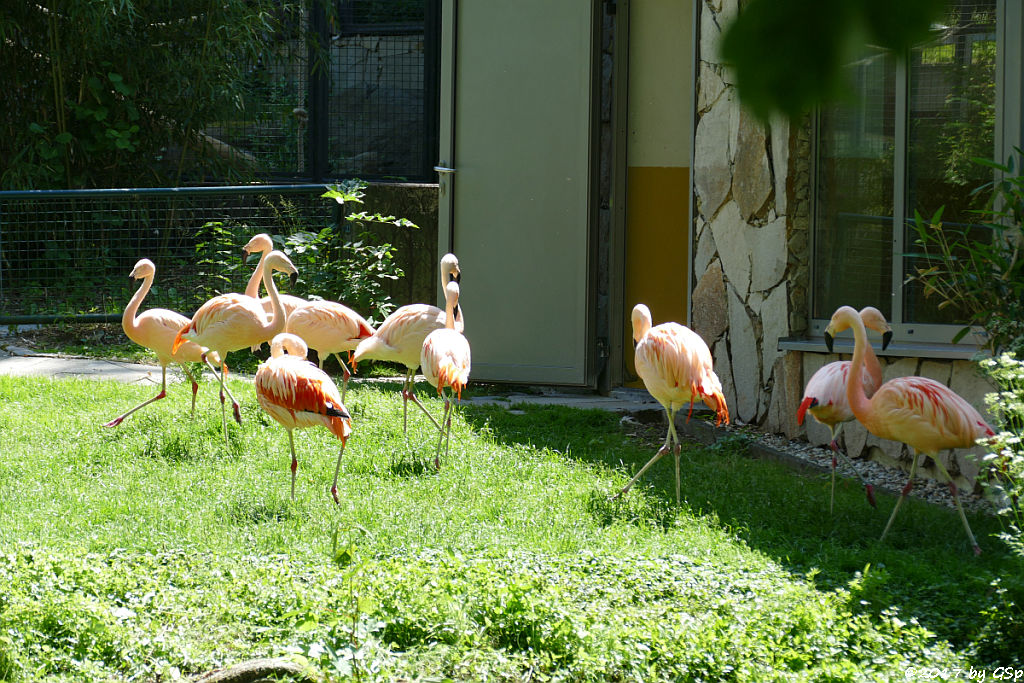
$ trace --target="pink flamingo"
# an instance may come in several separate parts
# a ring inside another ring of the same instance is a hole
[[[937,455],[940,450],[971,447],[978,439],[995,434],[977,411],[961,397],[941,383],[927,378],[912,376],[892,379],[881,386],[869,400],[861,382],[848,382],[846,390],[849,404],[855,416],[869,432],[879,437],[905,443],[915,450],[907,483],[895,505],[880,540],[884,540],[902,503],[910,492],[920,455],[930,456],[939,470],[946,478],[963,525],[975,554],[980,554],[981,550],[976,541],[960,502],[957,487]],[[860,376],[868,343],[864,323],[852,307],[843,306],[834,313],[824,335],[830,352],[835,335],[849,328],[853,329],[855,343],[851,369],[852,376]]]
[[[439,459],[442,437],[445,444],[446,459],[450,437],[452,405],[452,394],[461,401],[461,392],[468,382],[471,365],[471,355],[469,343],[463,334],[455,329],[455,311],[458,306],[459,284],[455,279],[446,284],[445,292],[446,296],[445,327],[434,331],[427,335],[422,346],[420,357],[420,363],[426,380],[438,390],[438,394],[444,398],[444,413],[441,423],[445,428],[439,438],[435,459],[435,468],[440,469]]]
[[[651,313],[646,305],[637,303],[632,312],[633,337],[636,344],[635,363],[637,371],[651,395],[665,408],[668,419],[668,431],[664,445],[613,499],[625,494],[642,474],[672,448],[675,441],[676,500],[680,502],[680,484],[679,463],[681,444],[674,423],[676,411],[689,403],[688,420],[692,412],[694,399],[701,399],[716,412],[716,425],[729,422],[729,413],[719,379],[713,370],[713,362],[709,349],[701,337],[685,326],[670,321],[653,327]]]
[[[441,426],[418,400],[413,392],[413,379],[420,362],[420,355],[425,338],[430,332],[445,327],[446,312],[435,306],[424,304],[411,304],[400,307],[384,320],[373,335],[359,342],[352,359],[353,364],[358,364],[363,358],[395,362],[404,365],[407,369],[402,391],[403,401],[403,431],[407,434],[407,405],[410,400],[423,411],[440,431]],[[450,281],[460,282],[461,273],[457,258],[452,254],[446,254],[441,261],[440,267],[442,288]],[[454,329],[461,332],[464,328],[461,309],[457,307],[454,325]]]
[[[348,350],[350,356],[361,341],[373,335],[375,331],[365,318],[346,306],[332,301],[320,300],[310,302],[293,310],[288,316],[286,331],[302,338],[309,348],[316,350],[318,354],[319,367],[322,371],[325,356],[334,354],[341,366],[343,374],[342,402],[345,399],[348,381],[352,374],[340,354]]]
[[[272,275],[274,271],[288,272],[294,280],[297,276],[297,269],[282,252],[273,251],[264,258],[263,279],[273,305],[273,313],[268,321],[259,302],[253,297],[232,293],[217,296],[204,303],[191,319],[177,332],[172,349],[172,353],[188,340],[197,343],[204,351],[203,360],[213,369],[206,354],[214,352],[221,362],[220,381],[221,385],[222,425],[226,442],[227,438],[225,410],[223,393],[227,391],[224,379],[227,373],[226,357],[229,352],[256,345],[269,340],[285,328],[285,316]],[[235,420],[241,424],[239,404],[228,391],[232,401]]]
[[[269,317],[272,313],[272,302],[269,296],[260,298],[259,293],[262,274],[262,267],[267,256],[274,248],[272,239],[267,233],[261,233],[252,237],[243,249],[246,256],[256,252],[261,254],[259,261],[248,281],[245,290],[245,295],[258,299],[263,307],[265,314]],[[306,299],[286,294],[278,294],[287,319],[298,308],[308,303]],[[263,343],[253,346],[252,351],[256,352]]]
[[[837,461],[836,456],[840,455],[853,467],[848,458],[838,447],[838,437],[844,424],[855,419],[846,397],[846,387],[851,365],[851,361],[836,361],[821,367],[808,382],[797,415],[798,424],[802,425],[807,411],[818,422],[828,427],[831,435],[830,447],[833,451],[831,480],[830,514],[833,510]],[[866,393],[870,398],[882,383],[882,369],[872,347],[868,345],[865,352],[865,366],[861,378]],[[862,309],[859,314],[866,328],[872,329],[882,334],[882,349],[886,348],[891,340],[892,331],[884,316],[878,309],[869,306]],[[873,487],[857,472],[865,488],[869,504],[876,508]]]
[[[332,498],[338,503],[337,482],[346,441],[351,432],[351,417],[343,404],[336,386],[328,375],[306,360],[307,346],[301,338],[292,334],[280,333],[271,340],[271,358],[260,366],[255,377],[255,389],[258,402],[265,411],[288,431],[291,459],[291,499],[295,498],[295,484],[297,465],[293,436],[293,429],[317,426],[324,426],[342,442],[331,489]]]
[[[131,299],[122,316],[122,326],[125,333],[132,341],[155,352],[162,369],[161,391],[154,397],[138,405],[103,425],[107,427],[117,426],[128,416],[145,406],[166,397],[166,377],[167,365],[173,362],[178,363],[192,384],[192,414],[194,414],[198,384],[185,363],[200,362],[202,351],[195,343],[187,343],[172,353],[172,348],[176,332],[189,321],[184,315],[165,309],[151,309],[137,316],[137,312],[143,300],[151,289],[155,275],[155,265],[148,259],[140,259],[130,273],[130,278],[144,281]]]

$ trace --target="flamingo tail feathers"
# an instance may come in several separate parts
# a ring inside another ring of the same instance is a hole
[[[190,332],[194,329],[194,323],[191,321],[181,328],[176,335],[172,347],[172,354],[177,352],[180,346],[187,341],[184,337],[184,335]]]
[[[438,370],[438,390],[440,395],[441,388],[445,386],[451,386],[459,400],[461,400],[461,392],[468,382],[468,369],[462,368],[449,360],[443,360],[440,364]]]

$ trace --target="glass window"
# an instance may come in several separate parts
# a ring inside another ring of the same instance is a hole
[[[817,128],[812,316],[815,321],[827,320],[838,305],[877,306],[893,323],[898,337],[911,335],[922,341],[948,341],[968,317],[950,306],[939,310],[937,300],[925,298],[920,285],[902,283],[920,262],[913,257],[915,232],[905,221],[913,219],[916,210],[928,218],[944,206],[943,223],[953,229],[970,230],[971,212],[980,200],[970,192],[991,179],[991,170],[970,161],[974,157],[995,158],[996,96],[996,0],[950,2],[944,20],[934,26],[934,39],[901,57],[867,47],[850,68],[854,93],[850,101],[820,110]]]

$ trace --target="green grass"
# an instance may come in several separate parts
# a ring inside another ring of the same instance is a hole
[[[397,383],[351,387],[347,403],[355,421],[339,480],[340,506],[328,494],[339,444],[324,429],[295,431],[299,464],[296,500],[290,501],[287,433],[257,408],[251,384],[236,378],[231,389],[242,402],[243,426],[229,424],[229,443],[222,438],[215,384],[204,381],[194,421],[188,417],[189,391],[181,385],[113,430],[99,425],[152,394],[154,389],[103,382],[0,377],[0,667],[0,680],[128,680],[189,675],[254,656],[292,654],[328,677],[380,680],[523,680],[530,678],[565,680],[846,680],[902,678],[904,666],[1014,664],[1024,647],[1022,565],[999,545],[995,519],[970,518],[986,554],[973,557],[954,512],[910,500],[883,546],[875,543],[894,500],[883,496],[873,511],[853,483],[839,488],[835,516],[828,516],[828,479],[801,476],[780,465],[747,458],[741,441],[729,438],[711,448],[687,447],[682,458],[684,503],[675,506],[672,458],[659,462],[623,500],[608,500],[654,452],[621,434],[615,414],[550,407],[511,414],[499,407],[461,407],[454,420],[451,451],[438,472],[432,467],[436,433],[423,415],[411,408],[409,440],[404,439]],[[441,404],[425,384],[418,392],[438,416]]]

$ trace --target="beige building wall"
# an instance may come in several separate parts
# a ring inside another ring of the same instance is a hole
[[[626,229],[624,346],[627,378],[634,377],[629,312],[636,303],[643,302],[650,307],[655,323],[670,321],[686,323],[690,217],[689,184],[692,151],[691,116],[693,105],[692,3],[675,0],[631,0],[629,4],[629,56]]]

